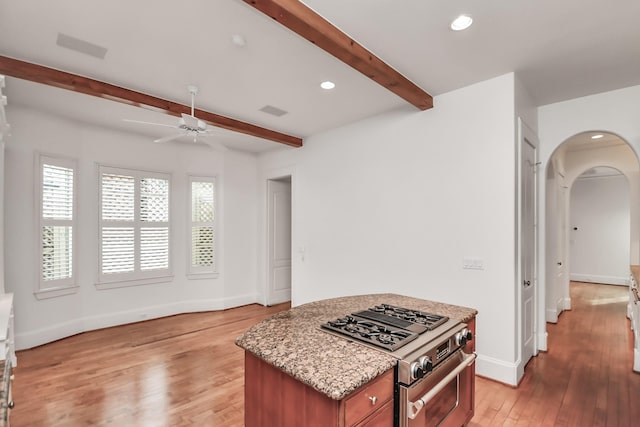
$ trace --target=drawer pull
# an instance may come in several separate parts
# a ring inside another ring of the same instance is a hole
[[[371,402],[371,404],[372,406],[376,405],[377,401],[378,400],[376,396],[370,396],[369,399]]]

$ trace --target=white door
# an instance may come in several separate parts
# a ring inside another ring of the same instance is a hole
[[[564,310],[571,307],[566,307],[568,294],[568,282],[566,274],[566,259],[567,249],[566,245],[567,239],[567,219],[568,215],[567,196],[567,189],[564,183],[564,175],[558,173],[556,180],[558,186],[557,190],[558,200],[557,219],[558,223],[557,228],[556,277],[555,289],[556,289],[555,295],[557,295],[556,308],[558,315]]]
[[[271,305],[289,301],[291,296],[291,183],[289,179],[270,180],[267,182],[268,204],[268,281],[267,304]]]
[[[535,235],[536,207],[536,191],[535,182],[536,160],[536,150],[533,140],[533,136],[529,136],[523,125],[523,137],[521,141],[521,258],[521,316],[521,335],[522,339],[521,344],[522,365],[523,367],[536,352],[535,343],[535,260],[536,240]]]

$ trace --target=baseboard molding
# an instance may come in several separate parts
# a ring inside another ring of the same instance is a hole
[[[504,361],[479,354],[476,360],[476,374],[511,386],[517,386],[518,383],[517,364]]]
[[[633,371],[638,372],[640,372],[640,352],[638,349],[634,349],[634,356]]]
[[[619,276],[606,276],[598,275],[584,274],[572,273],[570,276],[570,280],[573,281],[593,283],[613,285],[628,286],[629,284],[629,277],[625,276],[617,277]]]
[[[538,333],[537,335],[537,339],[538,351],[546,351],[548,350],[547,343],[548,335],[547,331],[542,333]]]
[[[545,316],[545,321],[551,323],[557,323],[558,321],[558,310],[554,308],[552,309],[546,309]]]
[[[569,297],[563,299],[563,311],[566,310],[570,310],[572,309],[572,305],[571,298]]]
[[[185,313],[223,310],[257,302],[258,294],[247,294],[228,298],[182,301],[162,305],[143,307],[138,309],[93,316],[88,316],[70,321],[60,323],[36,330],[16,334],[15,338],[16,350],[22,350],[41,345],[77,334],[88,331],[147,320]]]

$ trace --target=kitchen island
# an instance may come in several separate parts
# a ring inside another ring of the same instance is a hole
[[[393,370],[398,360],[389,354],[320,329],[320,325],[338,317],[384,303],[442,315],[468,323],[473,327],[477,310],[393,294],[373,294],[330,299],[305,304],[277,314],[253,326],[236,340],[236,344],[245,350],[245,426],[329,426],[333,425],[386,426],[392,425],[393,415]]]

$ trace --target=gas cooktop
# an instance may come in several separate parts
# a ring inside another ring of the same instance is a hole
[[[392,352],[414,340],[421,334],[427,331],[431,331],[448,321],[448,317],[385,304],[381,304],[369,309],[352,313],[344,317],[333,320],[321,325],[322,328]]]

